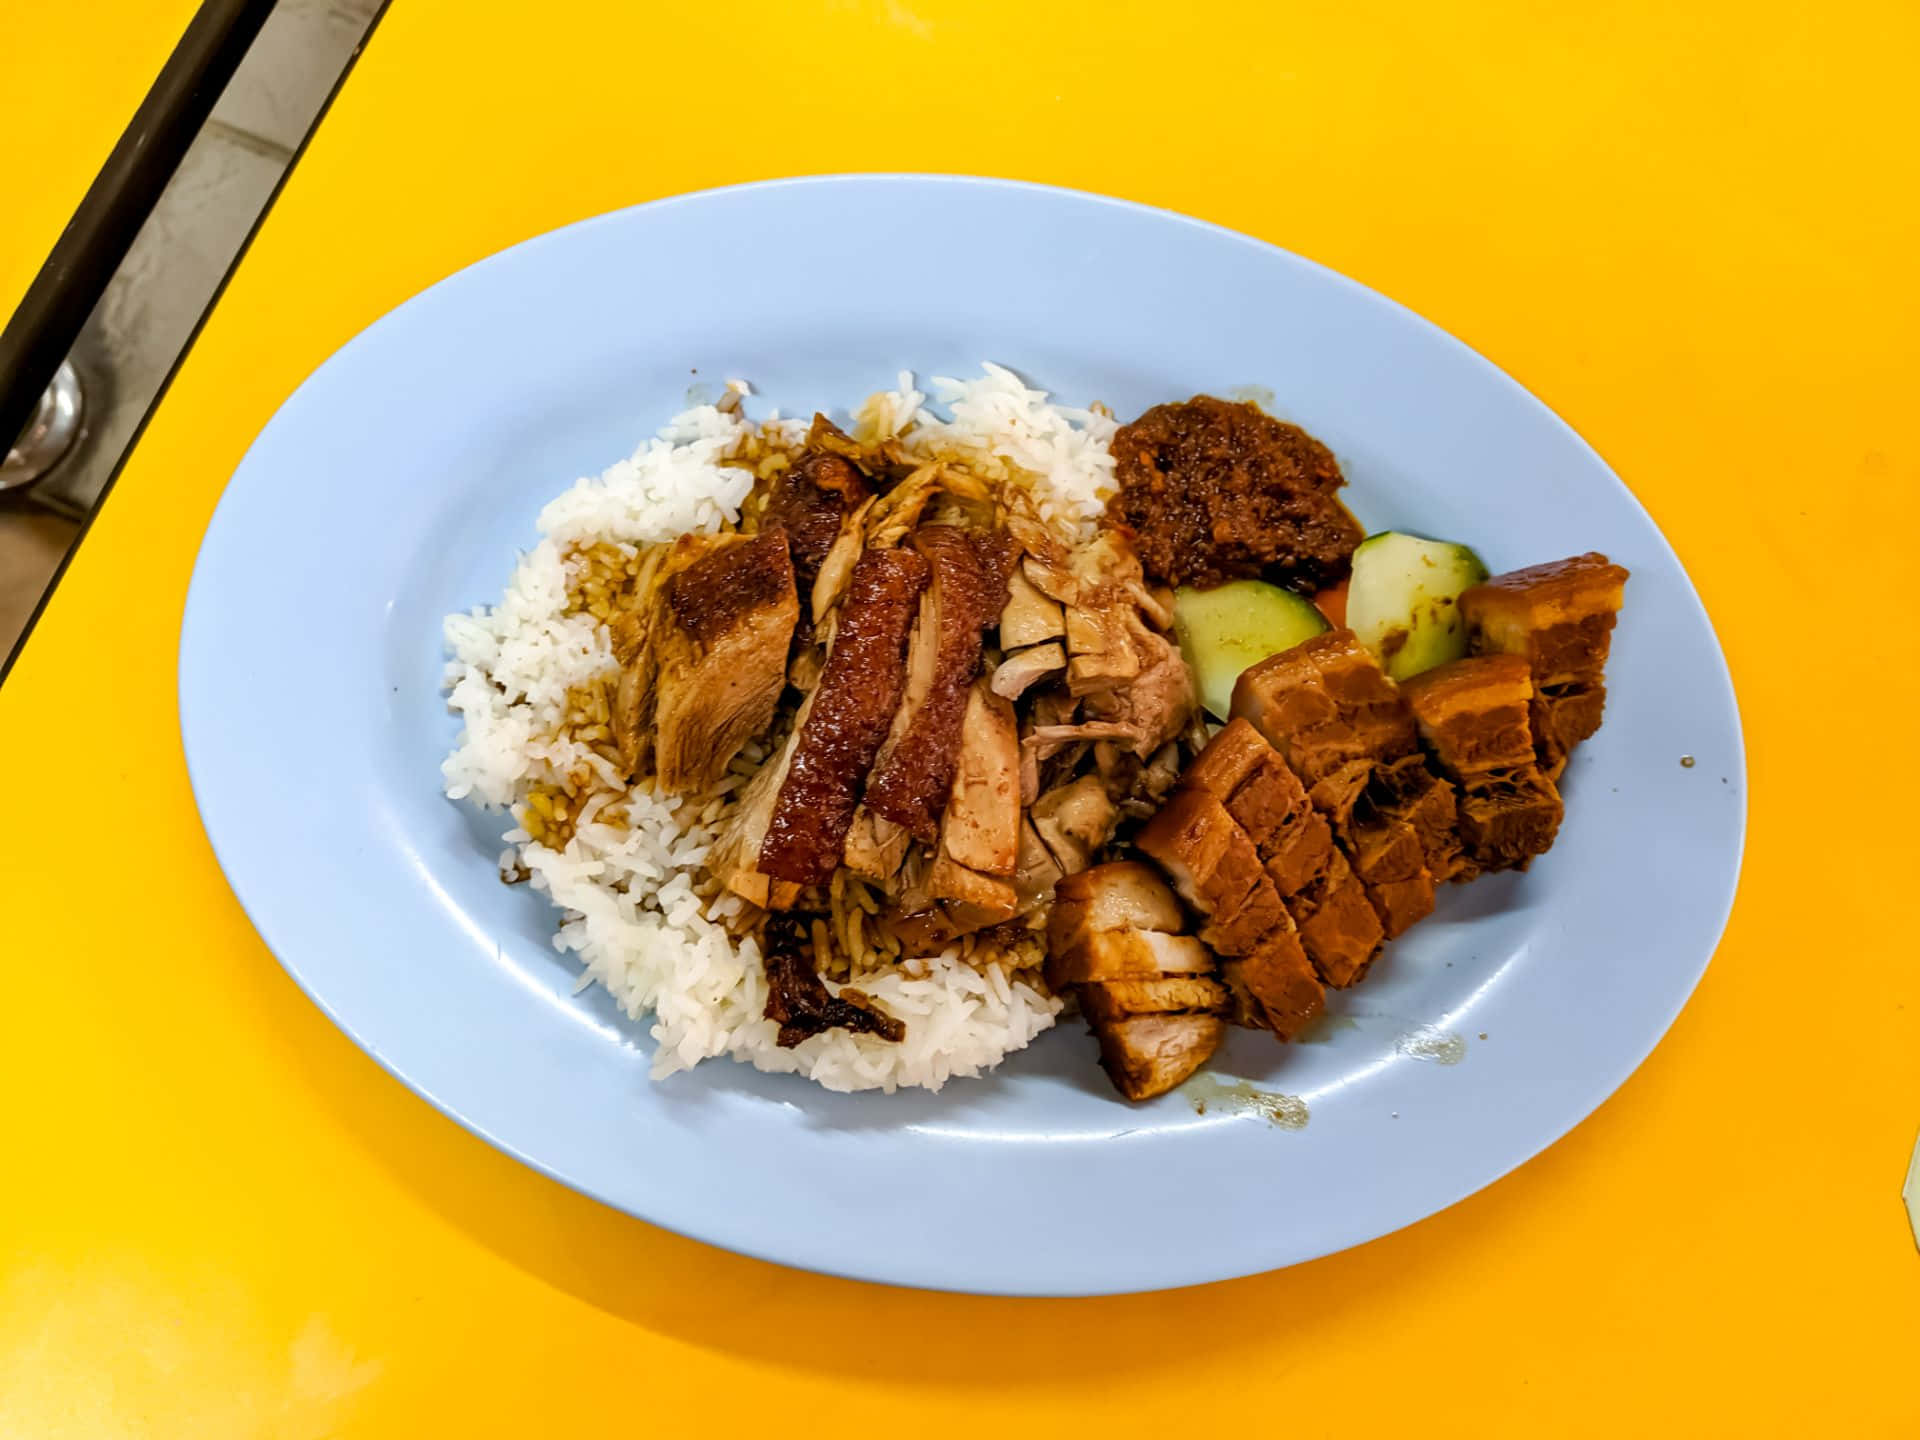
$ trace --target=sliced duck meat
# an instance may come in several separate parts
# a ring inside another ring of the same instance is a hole
[[[1605,698],[1604,673],[1613,632],[1629,572],[1597,552],[1509,572],[1464,592],[1459,602],[1475,654],[1509,654],[1527,660],[1535,692],[1530,708],[1530,722],[1537,753],[1547,778],[1557,782],[1572,749],[1597,731],[1603,718]]]
[[[1077,697],[1113,689],[1133,680],[1141,672],[1143,657],[1133,638],[1140,621],[1134,594],[1144,582],[1138,559],[1123,533],[1107,528],[1069,554],[1066,564],[1065,623],[1069,659],[1067,681],[1070,693]],[[1043,579],[1031,567],[1026,573],[1038,586],[1059,585],[1057,573]]]
[[[993,692],[1011,701],[1017,700],[1032,686],[1064,670],[1067,662],[1064,646],[1057,642],[1048,642],[1009,654],[995,670],[990,681]]]
[[[1012,876],[1017,869],[1020,835],[1020,747],[1013,704],[991,692],[985,680],[976,681],[967,695],[957,763],[938,833],[939,847],[956,863],[991,876]],[[867,803],[873,804],[870,785]]]
[[[1030,914],[1051,902],[1058,884],[1064,876],[1064,872],[1045,845],[1029,818],[1021,821],[1017,864],[1013,880],[1019,915]]]
[[[983,536],[957,527],[928,525],[913,533],[911,544],[931,568],[916,634],[916,651],[932,644],[925,683],[910,689],[897,734],[891,734],[866,785],[865,803],[877,814],[906,828],[916,839],[933,844],[953,786],[963,725],[982,660],[984,631],[997,621],[1007,596],[998,554],[983,555]]]
[[[1066,633],[1064,613],[1061,604],[1038,589],[1020,568],[1013,568],[1008,577],[1008,599],[999,619],[998,641],[1002,650],[1011,651],[1063,639]]]
[[[1099,776],[1087,775],[1039,795],[1030,808],[1032,823],[1063,872],[1070,875],[1086,870],[1097,853],[1110,841],[1119,818],[1117,809]]]
[[[799,736],[811,706],[811,699],[803,703],[792,728],[775,753],[752,776],[708,855],[707,866],[727,890],[765,909],[786,909],[797,901],[801,887],[785,881],[778,881],[759,869],[759,855],[798,746]]]
[[[1125,627],[1138,664],[1134,677],[1123,686],[1088,694],[1084,706],[1089,722],[1118,728],[1106,737],[1128,745],[1137,757],[1146,758],[1185,732],[1198,707],[1197,691],[1190,668],[1178,646],[1143,624],[1137,612],[1126,612]]]
[[[864,778],[890,726],[903,686],[906,640],[927,575],[927,562],[913,550],[868,551],[856,565],[822,677],[804,724],[760,852],[758,870],[775,878],[807,886],[827,882],[839,863]]]
[[[1252,841],[1217,799],[1202,790],[1179,789],[1134,837],[1134,844],[1161,867],[1185,902],[1206,919],[1199,936],[1221,955],[1249,955],[1271,930],[1289,923],[1277,892],[1261,863]]]
[[[1165,1015],[1138,1016],[1094,1027],[1101,1051],[1101,1065],[1122,1095],[1133,1102],[1154,1098],[1175,1088],[1199,1070],[1218,1048],[1225,1036],[1225,1020],[1210,1014],[1182,1013]]]
[[[1118,1022],[1134,1016],[1187,1012],[1226,1015],[1231,1007],[1228,989],[1218,980],[1206,975],[1163,975],[1150,979],[1118,980],[1082,985],[1079,995],[1082,1011],[1095,1025]]]
[[[652,724],[655,772],[663,789],[672,794],[703,790],[718,780],[746,742],[767,729],[785,685],[788,653],[799,612],[794,576],[784,532],[776,529],[748,537],[735,537],[668,578],[662,588],[663,609],[653,626],[655,704]]]
[[[804,953],[802,925],[794,916],[774,915],[766,923],[762,944],[769,994],[763,1014],[780,1025],[776,1043],[789,1049],[816,1035],[835,1028],[873,1035],[884,1041],[898,1042],[905,1038],[906,1026],[856,990],[844,986],[837,995],[829,990],[818,974],[814,961]]]
[[[842,532],[843,522],[871,494],[867,478],[849,458],[826,450],[809,449],[772,482],[762,521],[763,528],[784,530],[791,549],[793,568],[800,589],[809,595],[823,564]]]
[[[1231,997],[1231,1018],[1238,1026],[1267,1029],[1282,1041],[1292,1041],[1324,1011],[1325,991],[1297,936],[1290,927],[1273,931],[1251,955],[1222,960],[1221,976]]]
[[[855,874],[886,887],[891,885],[900,870],[911,844],[911,837],[901,828],[875,815],[863,805],[857,808],[843,847],[842,863]]]
[[[1558,790],[1539,764],[1529,721],[1535,697],[1528,661],[1519,656],[1502,654],[1466,658],[1413,677],[1403,687],[1425,742],[1438,764],[1460,788],[1459,831],[1464,845],[1467,873],[1524,867],[1551,847],[1565,810]]]

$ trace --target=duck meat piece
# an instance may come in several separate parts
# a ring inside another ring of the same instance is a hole
[[[852,872],[883,887],[891,885],[901,868],[911,843],[911,837],[901,828],[875,815],[863,805],[856,808],[843,848],[842,863]]]
[[[1064,613],[1061,604],[1038,589],[1020,568],[1013,568],[1008,575],[1008,598],[1000,616],[998,637],[1001,650],[1011,651],[1063,639],[1066,633]]]
[[[991,687],[995,693],[1011,701],[1017,700],[1033,685],[1064,670],[1067,660],[1063,646],[1057,642],[1048,642],[1009,654],[994,671],[991,680]]]
[[[1150,1099],[1170,1091],[1195,1073],[1216,1051],[1226,1035],[1225,1021],[1213,1014],[1189,1013],[1137,1016],[1094,1027],[1100,1046],[1102,1067],[1124,1097],[1135,1102]]]
[[[1185,732],[1198,707],[1197,692],[1191,672],[1179,647],[1145,626],[1136,613],[1128,611],[1125,624],[1139,666],[1133,678],[1122,685],[1087,695],[1085,709],[1090,723],[1118,727],[1118,731],[1103,738],[1126,742],[1136,756],[1144,759]]]
[[[914,532],[910,544],[929,566],[931,576],[922,604],[915,649],[924,649],[930,635],[932,651],[924,685],[910,689],[897,734],[891,735],[866,785],[865,802],[876,814],[906,828],[917,839],[930,844],[938,838],[941,818],[952,792],[963,726],[982,659],[984,630],[995,623],[1007,600],[1004,574],[998,555],[983,555],[982,537],[958,527],[929,525]],[[1010,844],[1006,867],[1013,865]]]
[[[1557,781],[1573,748],[1596,732],[1603,719],[1605,699],[1604,671],[1629,572],[1596,551],[1514,571],[1467,590],[1459,601],[1474,653],[1515,655],[1528,662],[1535,693],[1530,705],[1530,725],[1542,769],[1549,780]]]
[[[758,869],[758,857],[798,745],[799,733],[811,706],[811,699],[802,703],[792,728],[776,753],[753,774],[710,851],[706,865],[727,890],[764,909],[786,909],[798,901],[800,886],[776,880]]]
[[[1012,877],[1019,915],[1031,914],[1050,902],[1064,874],[1029,819],[1023,818],[1021,823],[1016,871]]]
[[[938,835],[940,848],[956,863],[991,876],[1012,876],[1017,869],[1021,821],[1020,794],[1020,746],[1012,703],[996,695],[983,680],[976,682],[967,695],[959,753]],[[872,786],[868,787],[868,804],[872,804]]]
[[[1250,955],[1222,960],[1220,973],[1231,999],[1230,1017],[1237,1026],[1267,1029],[1283,1042],[1294,1040],[1324,1009],[1325,991],[1296,934],[1289,928],[1276,930]]]
[[[927,575],[927,562],[912,550],[868,551],[856,565],[820,684],[810,698],[812,702],[759,855],[758,870],[775,878],[803,885],[826,883],[839,863],[864,778],[887,733],[903,687],[906,640]]]
[[[1136,533],[1148,570],[1165,583],[1209,587],[1230,579],[1258,576],[1309,594],[1346,576],[1353,551],[1365,534],[1337,496],[1345,481],[1331,451],[1304,430],[1269,416],[1254,405],[1203,396],[1153,407],[1115,433],[1112,445],[1118,489],[1108,503],[1108,516]]]
[[[1157,872],[1139,861],[1117,861],[1063,876],[1056,884],[1048,922],[1048,954],[1063,956],[1085,945],[1093,935],[1115,931],[1135,931],[1176,934],[1182,930],[1184,922],[1178,899]]]
[[[1414,676],[1403,687],[1430,752],[1461,791],[1459,828],[1471,872],[1523,868],[1551,847],[1565,811],[1558,790],[1538,763],[1529,719],[1535,697],[1528,661],[1513,654],[1469,657]]]
[[[940,902],[960,919],[967,931],[1011,919],[1019,912],[1018,893],[1010,880],[970,868],[942,853],[932,857],[924,875],[925,894],[931,900]]]
[[[1143,659],[1132,640],[1138,617],[1133,591],[1144,583],[1139,560],[1124,535],[1109,527],[1069,553],[1066,565],[1067,586],[1061,587],[1054,578],[1043,582],[1032,568],[1027,576],[1044,590],[1049,582],[1064,590],[1066,636],[1069,658],[1067,682],[1070,693],[1077,697],[1113,688],[1139,675]]]
[[[1229,989],[1210,976],[1189,974],[1082,984],[1078,992],[1082,1012],[1096,1026],[1118,1022],[1134,1016],[1193,1012],[1225,1016],[1230,1011]]]
[[[878,1036],[882,1040],[896,1043],[905,1038],[906,1026],[854,989],[844,987],[837,995],[829,991],[817,972],[814,961],[804,953],[801,921],[789,915],[775,915],[768,918],[761,943],[769,992],[763,1015],[780,1026],[776,1042],[783,1048],[793,1048],[813,1036],[835,1028]]]
[[[811,597],[814,582],[842,531],[843,523],[872,493],[863,471],[845,456],[821,449],[809,449],[773,481],[761,522],[764,529],[784,529],[791,550],[793,569],[799,588]]]
[[[865,547],[864,522],[877,497],[869,496],[851,511],[842,523],[839,534],[820,564],[810,590],[810,622],[816,630],[844,596],[852,571]]]
[[[1029,809],[1033,825],[1062,871],[1071,876],[1091,866],[1093,856],[1107,845],[1119,820],[1117,808],[1099,777],[1088,774],[1040,795]]]
[[[1184,901],[1206,919],[1199,936],[1222,955],[1249,955],[1269,932],[1288,923],[1277,891],[1263,868],[1253,843],[1218,800],[1202,790],[1178,790],[1134,837],[1134,845],[1160,865]]]
[[[785,534],[776,528],[750,537],[735,537],[668,578],[662,588],[663,611],[654,621],[654,768],[664,791],[676,794],[702,790],[716,782],[747,741],[768,728],[786,681],[787,656],[800,610]]]

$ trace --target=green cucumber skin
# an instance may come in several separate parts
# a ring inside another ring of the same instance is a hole
[[[1304,597],[1258,580],[1239,580],[1206,590],[1184,588],[1175,592],[1175,632],[1192,668],[1205,710],[1222,720],[1229,718],[1233,687],[1243,670],[1330,628],[1324,616]]]
[[[1469,546],[1388,531],[1370,537],[1355,549],[1347,615],[1349,626],[1396,681],[1464,656],[1469,642],[1457,608],[1458,595],[1487,578],[1488,570]]]

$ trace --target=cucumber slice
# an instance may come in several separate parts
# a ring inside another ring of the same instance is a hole
[[[1456,603],[1460,593],[1488,578],[1487,569],[1469,546],[1385,531],[1366,539],[1354,550],[1346,623],[1396,681],[1466,655],[1468,637]]]
[[[1233,688],[1242,671],[1329,628],[1326,620],[1310,601],[1294,593],[1258,580],[1239,580],[1208,589],[1181,588],[1176,591],[1174,609],[1176,635],[1195,673],[1203,707],[1222,721],[1229,718]]]

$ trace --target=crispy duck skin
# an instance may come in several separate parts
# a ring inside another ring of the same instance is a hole
[[[1529,719],[1535,698],[1528,663],[1519,656],[1500,654],[1465,658],[1411,678],[1403,687],[1424,741],[1442,769],[1460,787],[1459,830],[1464,844],[1468,873],[1524,867],[1553,844],[1564,810],[1558,791],[1538,763]]]
[[[671,576],[663,587],[664,613],[654,621],[655,705],[652,725],[655,769],[662,787],[671,794],[700,790],[716,782],[747,741],[768,728],[786,681],[788,652],[800,609],[784,531],[776,529],[733,540]]]
[[[810,595],[816,575],[840,535],[843,520],[870,495],[870,488],[862,470],[842,455],[811,448],[774,481],[762,519],[763,529],[783,528],[790,544],[794,571],[801,591]]]
[[[870,551],[856,565],[827,662],[761,847],[758,869],[769,876],[802,885],[827,883],[839,863],[864,778],[891,723],[903,683],[905,645],[917,601],[927,579],[927,561],[911,550]]]
[[[959,527],[927,525],[914,532],[910,543],[930,566],[930,579],[921,607],[932,609],[932,670],[926,689],[878,761],[866,785],[865,802],[874,813],[904,827],[921,842],[933,844],[952,788],[970,692],[981,665],[984,631],[996,623],[1006,602],[1006,583],[995,557],[983,557],[980,537]]]
[[[1134,837],[1134,844],[1164,869],[1183,900],[1205,918],[1200,937],[1223,955],[1248,955],[1271,930],[1286,923],[1285,911],[1251,841],[1218,800],[1202,790],[1178,789]]]
[[[1548,779],[1557,781],[1573,748],[1596,732],[1603,720],[1605,697],[1604,673],[1614,627],[1629,572],[1596,551],[1503,574],[1463,593],[1459,604],[1476,655],[1511,654],[1527,661],[1535,693],[1529,709],[1537,756]]]
[[[784,913],[768,917],[762,942],[769,993],[763,1015],[780,1026],[776,1044],[789,1049],[828,1029],[845,1028],[851,1032],[873,1034],[885,1041],[898,1042],[905,1037],[907,1027],[857,991],[845,988],[837,996],[828,991],[813,963],[803,952],[800,920]]]

